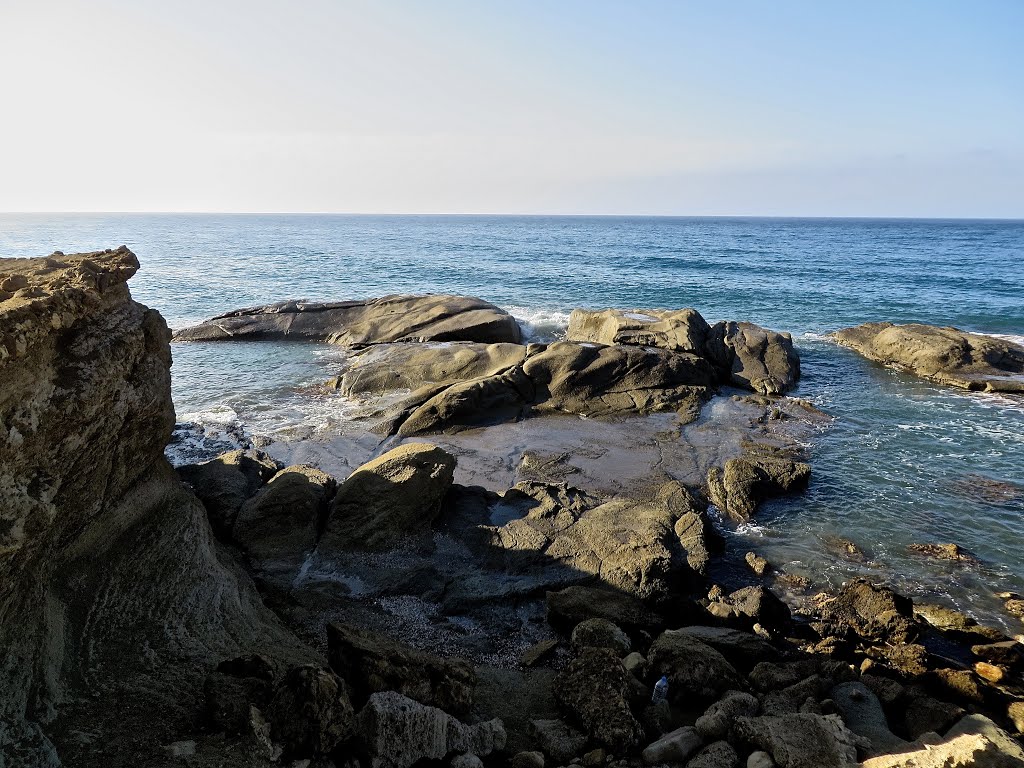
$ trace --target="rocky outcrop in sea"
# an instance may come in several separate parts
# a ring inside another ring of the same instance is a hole
[[[799,360],[789,336],[745,323],[707,324],[695,310],[575,313],[567,341],[525,345],[511,316],[475,298],[410,296],[316,305],[292,302],[229,314],[177,335],[194,341],[266,336],[324,340],[355,349],[331,386],[368,402],[364,439],[345,444],[344,463],[330,464],[321,445],[251,447],[173,469],[163,455],[175,420],[169,385],[171,335],[159,314],[133,301],[126,285],[139,261],[123,249],[0,262],[0,668],[0,764],[7,766],[342,766],[346,768],[610,766],[919,766],[1022,765],[1024,645],[949,608],[917,605],[883,585],[860,579],[819,594],[751,552],[731,569],[721,532],[757,516],[759,505],[774,495],[800,493],[814,469],[803,440],[826,416],[788,393],[799,379]]]

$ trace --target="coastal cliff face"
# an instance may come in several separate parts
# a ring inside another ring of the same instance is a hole
[[[262,645],[298,646],[264,607],[245,575],[217,552],[202,506],[179,482],[162,454],[175,421],[170,391],[170,334],[160,314],[132,301],[126,282],[140,267],[134,254],[124,247],[116,250],[42,259],[0,260],[0,649],[0,752],[10,765],[90,764],[83,753],[103,759],[104,747],[89,742],[129,739],[138,722],[163,722],[168,734],[187,717],[199,686],[194,682],[211,655],[239,653],[258,637]],[[91,735],[66,736],[85,722]],[[146,764],[159,764],[160,754]]]

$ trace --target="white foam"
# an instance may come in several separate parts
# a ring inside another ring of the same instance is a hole
[[[570,313],[562,310],[520,306],[509,306],[504,308],[514,317],[521,327],[525,342],[548,342],[564,338],[568,325]]]
[[[987,333],[983,334],[979,334],[1008,341],[1019,345],[1024,346],[1024,335],[1010,334],[994,334]]]

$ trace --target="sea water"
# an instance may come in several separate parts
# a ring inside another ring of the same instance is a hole
[[[868,321],[927,322],[1024,340],[1024,221],[433,216],[85,215],[0,215],[0,256],[31,256],[129,245],[143,264],[130,286],[136,299],[159,310],[175,328],[230,310],[289,298],[352,299],[394,293],[447,292],[479,296],[509,309],[535,339],[557,338],[574,307],[639,309],[697,307],[708,320],[745,319],[793,334],[802,359],[803,378],[797,392],[835,417],[810,446],[814,476],[807,494],[766,504],[756,521],[729,536],[733,549],[754,548],[778,564],[835,583],[858,573],[886,580],[921,599],[951,602],[987,620],[1001,620],[993,590],[1024,591],[1024,398],[959,392],[877,366],[826,339],[827,332]],[[319,344],[238,342],[174,344],[173,392],[179,420],[200,423],[227,445],[239,434],[298,437],[332,434],[359,408],[320,385],[340,367],[345,351]],[[907,551],[907,544],[955,542],[977,556],[982,564],[968,567],[926,560]],[[865,549],[868,561],[859,565],[829,554],[828,541],[838,535]],[[1008,493],[979,493],[979,478],[1007,483]]]

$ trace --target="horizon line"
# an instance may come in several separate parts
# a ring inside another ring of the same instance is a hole
[[[762,219],[767,220],[790,219],[821,220],[964,221],[1024,222],[1024,216],[938,216],[892,215],[863,215],[841,214],[837,215],[765,214],[690,214],[638,213],[505,213],[483,212],[356,212],[334,211],[218,211],[184,210],[122,211],[110,210],[86,210],[46,211],[35,210],[31,211],[0,211],[0,216],[104,216],[324,216],[351,217],[474,217],[539,218],[611,218],[680,219]]]

